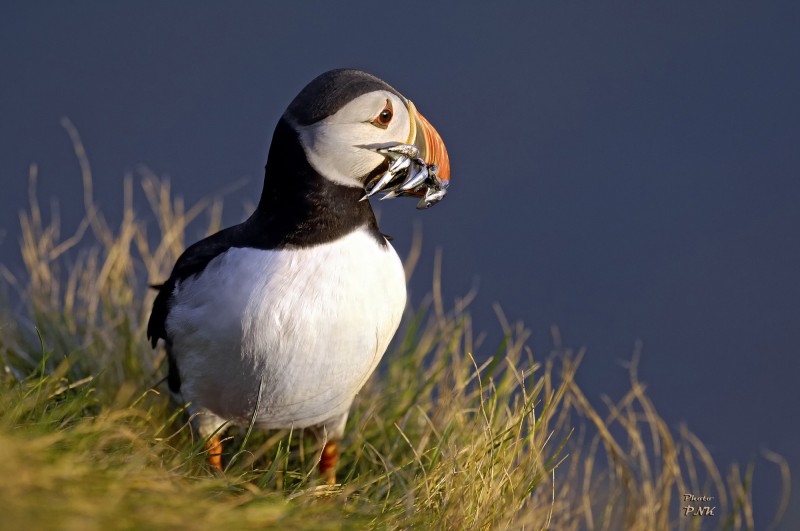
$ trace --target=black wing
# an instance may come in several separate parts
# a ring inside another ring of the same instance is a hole
[[[153,306],[147,329],[147,335],[154,349],[159,339],[163,339],[169,343],[166,327],[166,321],[169,313],[173,291],[177,283],[191,276],[201,273],[211,260],[235,246],[235,237],[238,233],[240,224],[221,231],[195,243],[185,250],[178,260],[168,280],[162,284],[151,286],[158,290]]]
[[[168,280],[162,284],[151,286],[159,291],[154,301],[153,306],[147,328],[147,336],[154,349],[159,339],[164,339],[166,343],[169,368],[168,379],[169,390],[176,393],[180,390],[181,382],[176,362],[171,353],[171,342],[166,330],[166,323],[170,309],[174,290],[177,283],[193,275],[201,273],[211,260],[235,246],[235,237],[239,231],[239,225],[219,232],[194,244],[185,250],[178,260]]]

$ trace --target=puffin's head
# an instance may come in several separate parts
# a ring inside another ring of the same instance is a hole
[[[413,144],[419,148],[419,155],[426,163],[438,165],[437,178],[446,184],[449,180],[450,170],[449,159],[443,141],[431,124],[419,113],[411,102],[382,80],[365,72],[349,69],[339,69],[327,72],[317,77],[305,87],[287,108],[284,118],[296,131],[309,163],[323,177],[342,185],[363,188],[368,182],[381,174],[389,166],[386,157],[375,150],[405,144]],[[423,195],[418,192],[409,195]]]

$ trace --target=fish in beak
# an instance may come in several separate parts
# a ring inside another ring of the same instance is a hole
[[[411,125],[409,137],[406,144],[400,144],[386,148],[380,148],[376,151],[386,157],[390,167],[378,178],[367,184],[365,199],[381,191],[385,193],[383,199],[401,196],[421,197],[417,209],[428,208],[442,199],[446,193],[450,178],[450,164],[446,148],[439,134],[423,115],[417,111],[413,103],[409,101],[408,106]]]

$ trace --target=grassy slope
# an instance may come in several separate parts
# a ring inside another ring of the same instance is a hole
[[[301,528],[401,527],[492,528],[684,528],[697,526],[700,520],[681,517],[679,496],[686,491],[715,496],[722,515],[703,524],[753,527],[748,473],[733,465],[724,478],[701,443],[687,431],[674,435],[658,415],[632,370],[630,392],[602,414],[590,405],[573,379],[581,356],[563,348],[538,357],[525,347],[526,330],[506,325],[507,341],[493,353],[473,350],[471,322],[463,300],[446,309],[436,287],[428,305],[406,319],[405,329],[358,398],[352,412],[339,471],[340,487],[321,486],[313,470],[319,449],[296,433],[262,433],[231,430],[225,475],[214,475],[205,467],[201,441],[194,440],[185,415],[169,402],[162,385],[151,388],[163,375],[163,352],[150,350],[144,331],[152,297],[144,282],[163,279],[182,248],[187,224],[208,215],[210,232],[218,226],[219,204],[201,204],[188,209],[170,196],[169,185],[146,173],[141,182],[161,230],[151,235],[132,209],[132,183],[126,180],[124,217],[119,227],[111,229],[91,200],[91,175],[76,132],[68,124],[84,174],[86,219],[73,237],[61,238],[57,219],[45,224],[33,192],[29,211],[22,216],[22,252],[28,272],[19,280],[3,269],[6,289],[18,291],[27,308],[3,319],[0,349],[4,371],[0,376],[0,500],[3,528],[81,528],[263,528],[271,524]]]

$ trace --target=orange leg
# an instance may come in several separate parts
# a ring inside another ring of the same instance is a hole
[[[207,462],[210,466],[220,472],[223,472],[221,456],[222,448],[222,443],[218,435],[215,434],[208,439],[205,444],[205,449],[208,453]]]
[[[322,450],[319,466],[320,475],[325,479],[326,483],[331,484],[331,485],[336,483],[335,471],[339,458],[338,442],[334,440],[328,440],[325,444]]]

